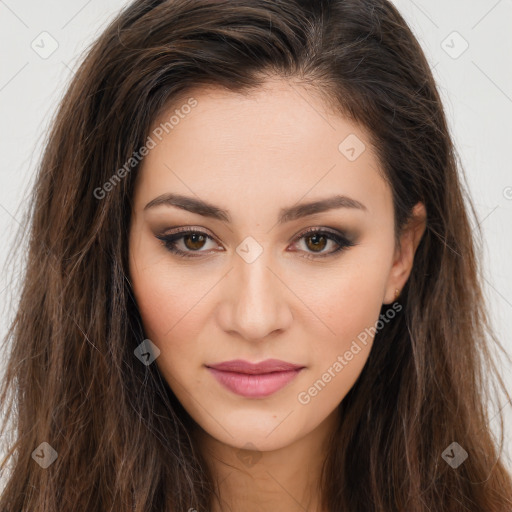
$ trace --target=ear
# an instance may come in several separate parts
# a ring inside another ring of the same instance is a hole
[[[396,289],[400,292],[406,283],[412,270],[414,257],[417,248],[426,228],[426,210],[424,204],[419,202],[414,206],[410,219],[403,229],[400,239],[400,246],[396,249],[385,290],[383,301],[384,304],[389,304],[396,300]]]

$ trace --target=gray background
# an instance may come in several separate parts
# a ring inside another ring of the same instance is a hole
[[[466,172],[468,186],[474,199],[485,238],[484,281],[492,319],[497,332],[508,353],[512,354],[512,178],[510,155],[512,128],[512,30],[512,0],[395,0],[395,4],[408,22],[425,50],[440,89],[454,139]],[[123,0],[56,0],[41,2],[18,0],[0,0],[0,32],[1,50],[0,84],[1,124],[0,226],[3,237],[0,247],[0,265],[11,251],[11,241],[31,186],[49,121],[86,48],[96,38],[118,10],[128,4]],[[7,276],[3,272],[0,278],[0,334],[4,336],[12,313],[16,290],[8,286]],[[512,405],[502,400],[499,406],[506,413],[507,455],[509,465],[512,442]],[[512,389],[512,374],[510,366],[502,366],[509,389]],[[496,429],[495,407],[491,412],[490,428]]]

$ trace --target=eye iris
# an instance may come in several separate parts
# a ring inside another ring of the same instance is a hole
[[[315,251],[320,251],[324,249],[327,242],[327,240],[325,236],[321,234],[314,234],[306,237],[306,241],[308,248],[309,248]],[[313,244],[312,248],[308,242],[308,241],[313,240]],[[320,239],[321,239],[323,243],[322,243],[320,247],[318,245]]]
[[[206,237],[205,236],[198,233],[194,233],[190,234],[184,235],[183,239],[186,247],[189,249],[194,250],[201,249],[203,246],[206,239]],[[186,242],[191,240],[193,245],[194,244],[200,243],[200,246],[194,246],[196,245],[191,246]]]

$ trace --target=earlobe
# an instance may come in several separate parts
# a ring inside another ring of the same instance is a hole
[[[407,281],[412,270],[416,250],[426,229],[426,209],[422,202],[418,202],[413,208],[410,219],[402,231],[400,239],[400,247],[395,251],[395,255],[392,267],[390,272],[383,302],[385,304],[389,304],[396,300]]]

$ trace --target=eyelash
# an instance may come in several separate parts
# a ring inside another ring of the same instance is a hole
[[[299,241],[307,235],[316,234],[326,236],[327,239],[335,242],[340,247],[326,254],[319,254],[309,253],[309,255],[301,256],[307,259],[311,259],[315,260],[329,257],[357,244],[348,240],[345,236],[340,233],[322,228],[310,228],[297,236],[293,243]],[[209,239],[214,240],[211,236],[200,230],[194,229],[188,228],[179,228],[173,233],[165,235],[157,235],[156,238],[162,241],[162,243],[168,251],[183,258],[196,258],[202,256],[193,254],[208,251],[184,251],[176,248],[176,242],[187,235],[194,234],[202,235]]]

